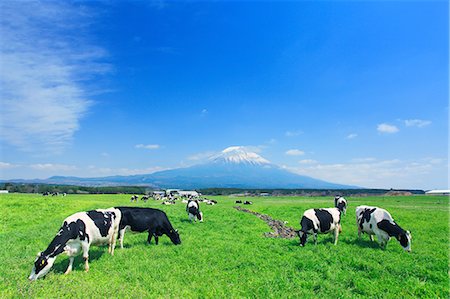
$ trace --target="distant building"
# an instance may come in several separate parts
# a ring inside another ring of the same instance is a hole
[[[271,195],[268,193],[260,193],[259,196],[266,197]]]
[[[444,195],[449,196],[450,194],[450,190],[431,190],[424,193],[427,195]]]
[[[0,194],[7,194],[10,192],[7,190],[0,190]]]

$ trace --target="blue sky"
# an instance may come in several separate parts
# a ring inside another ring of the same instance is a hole
[[[161,1],[37,2],[2,1],[0,5],[1,38],[0,179],[25,178],[44,178],[54,175],[72,175],[85,177],[146,173],[204,162],[210,156],[230,146],[246,146],[272,162],[298,173],[338,183],[377,188],[448,188],[448,64],[448,36],[449,10],[447,1],[324,1],[256,2]]]

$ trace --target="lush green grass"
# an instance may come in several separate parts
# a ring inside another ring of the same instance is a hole
[[[135,298],[154,297],[306,297],[310,298],[389,297],[449,298],[449,236],[448,197],[433,196],[347,198],[350,206],[342,224],[343,230],[337,246],[332,245],[331,236],[319,235],[318,246],[308,243],[304,248],[298,247],[298,239],[269,239],[262,236],[270,228],[257,217],[233,209],[235,198],[216,197],[220,204],[213,206],[201,205],[206,222],[193,224],[188,222],[184,204],[180,203],[173,206],[164,206],[157,202],[130,204],[128,195],[70,195],[65,198],[23,194],[0,194],[0,297],[43,297],[47,298],[78,297],[131,297]],[[27,279],[37,252],[45,249],[59,228],[64,218],[78,211],[118,205],[150,206],[165,210],[175,228],[179,229],[182,241],[180,246],[172,245],[167,237],[162,237],[158,246],[146,244],[146,234],[125,234],[125,249],[116,248],[115,257],[108,256],[107,247],[92,247],[90,253],[90,273],[84,273],[81,257],[75,259],[74,270],[70,275],[63,275],[69,259],[64,255],[59,256],[47,277],[30,284]],[[412,253],[405,253],[396,240],[391,240],[384,252],[376,243],[370,243],[366,234],[361,242],[357,240],[354,208],[360,204],[375,205],[386,208],[403,228],[411,230],[413,236]],[[247,208],[270,215],[275,219],[286,220],[298,230],[300,217],[305,209],[315,207],[329,207],[334,202],[332,198],[304,198],[279,197],[275,198],[252,198],[254,205]]]

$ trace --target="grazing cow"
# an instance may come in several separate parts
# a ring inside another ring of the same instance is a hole
[[[145,195],[143,196],[142,196],[141,200],[145,202],[147,202],[149,199],[149,195]]]
[[[85,262],[85,271],[89,270],[88,258],[89,256],[89,249],[91,245],[96,245],[109,244],[108,252],[113,255],[117,237],[121,215],[120,211],[111,207],[110,209],[89,211],[76,213],[66,218],[58,232],[45,251],[38,253],[37,257],[28,280],[33,281],[47,274],[53,265],[57,256],[62,253],[66,253],[70,257],[68,267],[65,274],[71,273],[74,257],[82,251]]]
[[[54,192],[53,191],[52,196],[58,196],[58,192]]]
[[[200,222],[203,222],[203,213],[200,211],[199,204],[198,200],[188,200],[188,202],[186,208],[188,215],[190,221],[196,221],[197,218]]]
[[[41,195],[46,196],[47,196],[51,193],[48,192],[45,192]]]
[[[182,244],[177,230],[174,229],[167,216],[166,213],[160,210],[151,208],[127,207],[117,207],[115,208],[121,211],[122,215],[119,227],[119,239],[121,248],[123,248],[123,242],[125,231],[128,229],[134,232],[148,232],[147,242],[150,244],[152,237],[155,237],[155,242],[158,246],[159,237],[166,234],[175,245]]]
[[[136,195],[134,195],[130,198],[130,202],[137,202],[138,198],[140,198]]]
[[[347,201],[344,197],[340,196],[335,196],[334,201],[336,209],[337,207],[345,216],[346,214],[347,205]]]
[[[341,232],[340,217],[341,214],[338,208],[323,208],[321,209],[309,209],[305,211],[301,220],[301,228],[298,234],[300,238],[300,246],[304,246],[307,240],[307,234],[313,234],[315,244],[317,244],[317,234],[319,233],[324,234],[334,232],[334,245],[337,245],[339,232]]]
[[[244,205],[252,205],[253,204],[252,201],[244,201]]]
[[[356,209],[356,218],[358,229],[358,237],[361,238],[361,233],[368,233],[372,242],[375,234],[382,249],[385,249],[387,244],[391,237],[395,237],[399,242],[403,249],[409,252],[411,251],[411,233],[402,229],[393,219],[389,212],[383,209],[377,207],[363,206],[358,206]]]
[[[235,203],[238,204],[242,203],[242,201],[240,200],[236,200]]]
[[[176,202],[173,200],[166,200],[168,201],[163,201],[162,204],[165,205],[174,205]]]

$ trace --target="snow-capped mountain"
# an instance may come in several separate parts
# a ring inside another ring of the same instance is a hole
[[[270,162],[259,155],[257,153],[248,151],[245,147],[239,146],[233,146],[225,149],[220,153],[211,157],[210,160],[214,163],[229,163],[240,164],[240,163],[244,164],[257,165],[270,164]]]
[[[293,173],[271,163],[266,159],[242,146],[233,146],[225,149],[216,155],[213,155],[207,162],[187,167],[161,171],[149,174],[126,176],[116,176],[92,178],[60,177],[52,177],[46,180],[40,181],[55,184],[96,185],[145,185],[153,187],[166,188],[179,188],[188,189],[211,188],[267,188],[283,188],[287,189],[291,188],[318,189],[341,189],[356,188],[356,187],[332,183]]]

